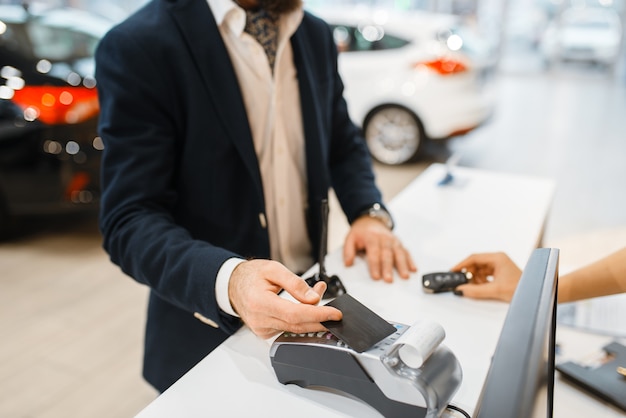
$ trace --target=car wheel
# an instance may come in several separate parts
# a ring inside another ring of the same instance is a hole
[[[423,126],[415,114],[401,106],[390,105],[376,108],[369,114],[364,123],[364,136],[372,157],[382,163],[390,165],[398,165],[409,162],[417,158],[425,138]]]

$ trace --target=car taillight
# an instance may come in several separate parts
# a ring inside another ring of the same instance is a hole
[[[441,75],[448,75],[461,73],[467,71],[467,66],[458,60],[442,58],[439,58],[434,60],[424,62],[416,63],[414,67],[418,68],[422,66],[426,67],[436,72]]]
[[[97,116],[99,109],[97,94],[97,90],[92,88],[56,86],[27,86],[19,90],[16,90],[12,99],[17,104],[24,110],[25,118],[29,120],[39,120],[47,124],[75,124]]]
[[[90,176],[85,172],[76,172],[71,179],[65,191],[65,199],[76,201],[78,194],[84,190],[90,182]]]

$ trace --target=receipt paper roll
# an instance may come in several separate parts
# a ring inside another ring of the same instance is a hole
[[[419,368],[428,358],[441,343],[445,337],[445,331],[441,325],[432,321],[420,320],[413,324],[408,330],[403,333],[393,345],[399,345],[398,355],[403,362],[408,366],[412,368]]]

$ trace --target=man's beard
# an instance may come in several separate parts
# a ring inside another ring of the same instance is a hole
[[[290,12],[299,8],[302,6],[302,0],[259,0],[259,6],[268,12],[276,14],[282,14]]]

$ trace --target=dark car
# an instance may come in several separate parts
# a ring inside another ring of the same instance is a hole
[[[62,212],[92,210],[97,208],[99,200],[99,170],[102,141],[97,135],[97,118],[99,112],[95,79],[93,75],[93,55],[99,39],[113,23],[81,11],[69,9],[55,9],[35,14],[20,6],[0,6],[0,236],[5,236],[14,227],[16,219],[25,215],[57,214]]]

